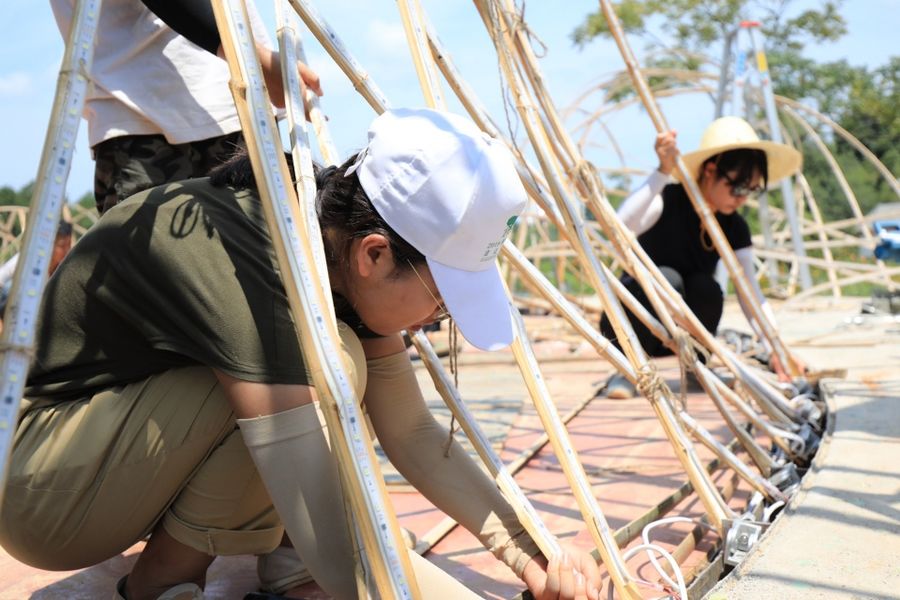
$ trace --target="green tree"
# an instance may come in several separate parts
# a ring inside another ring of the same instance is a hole
[[[846,33],[846,23],[838,12],[840,1],[825,1],[818,10],[807,10],[794,17],[787,16],[792,0],[623,0],[613,5],[624,31],[645,41],[651,53],[647,66],[670,66],[677,63],[681,68],[697,68],[697,56],[709,56],[710,49],[720,45],[741,21],[756,17],[767,40],[767,52],[774,58],[783,55],[798,56],[806,44],[837,40]],[[597,37],[611,37],[603,12],[598,11],[587,16],[584,22],[571,35],[576,45],[582,46]],[[780,70],[772,75],[778,90],[780,81],[777,77],[789,76]],[[662,56],[652,51],[667,50]]]

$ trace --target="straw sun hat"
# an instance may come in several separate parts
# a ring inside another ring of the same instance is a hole
[[[742,118],[729,116],[714,120],[704,132],[698,150],[681,155],[689,172],[698,177],[701,166],[708,158],[730,150],[741,149],[759,149],[765,151],[768,167],[768,184],[772,184],[799,171],[802,161],[801,153],[787,145],[766,140],[760,140],[750,124]]]

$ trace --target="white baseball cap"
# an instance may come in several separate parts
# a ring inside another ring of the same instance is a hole
[[[379,214],[394,231],[424,255],[445,304],[466,339],[478,348],[492,351],[507,346],[514,337],[509,304],[496,263],[497,254],[527,202],[527,196],[519,178],[510,152],[503,144],[480,131],[470,120],[454,114],[428,109],[396,109],[384,112],[373,121],[368,132],[369,143],[346,173],[356,172],[362,187]]]

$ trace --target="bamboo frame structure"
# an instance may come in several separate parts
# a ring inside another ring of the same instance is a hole
[[[660,386],[656,375],[637,339],[594,254],[585,250],[590,247],[583,227],[579,227],[580,219],[552,166],[551,155],[545,139],[539,132],[541,128],[540,121],[517,73],[506,53],[509,47],[494,39],[503,72],[524,122],[530,140],[550,184],[550,188],[572,240],[577,240],[575,246],[584,265],[588,266],[588,273],[592,286],[601,298],[625,353],[636,372],[647,372],[648,389],[660,390],[661,394],[653,393],[646,394],[683,466],[691,478],[706,509],[718,530],[723,531],[724,521],[731,516],[731,512],[706,474],[699,467],[699,462],[690,441],[680,426],[669,401],[665,396],[668,392],[664,385]],[[477,2],[484,21],[489,24],[491,19],[491,11],[500,8],[491,3]]]
[[[536,218],[534,231],[542,242],[525,249],[532,231],[524,226],[503,246],[503,270],[510,292],[518,281],[537,292],[535,298],[559,313],[610,363],[645,390],[666,435],[689,478],[687,488],[696,491],[715,529],[721,534],[736,516],[696,455],[689,432],[752,487],[774,501],[786,498],[764,478],[780,467],[739,422],[735,410],[788,454],[797,452],[799,418],[774,388],[706,332],[645,256],[633,236],[621,227],[604,195],[601,179],[587,164],[565,127],[546,91],[523,26],[511,0],[475,0],[496,47],[505,83],[513,90],[541,169],[528,164],[521,150],[509,141],[523,182],[546,216]],[[317,97],[303,87],[293,66],[298,58],[305,61],[300,41],[285,9],[292,6],[377,113],[388,107],[386,98],[305,0],[278,0],[282,65],[294,162],[299,176],[295,190],[290,185],[286,165],[276,148],[277,130],[267,104],[258,65],[241,50],[249,31],[239,0],[215,0],[213,4],[233,79],[232,88],[250,150],[266,216],[285,281],[301,344],[323,405],[340,466],[350,514],[367,516],[355,522],[378,593],[383,597],[420,597],[381,478],[376,473],[371,443],[360,445],[347,423],[359,418],[357,401],[336,348],[336,330],[320,233],[312,199],[315,191],[309,136],[303,114],[307,110],[325,162],[338,162]],[[544,428],[614,585],[622,597],[641,598],[618,547],[625,529],[611,532],[566,430],[567,417],[560,417],[550,397],[518,311],[511,301],[510,310],[517,330],[513,352]],[[727,447],[718,442],[684,410],[677,410],[672,392],[663,383],[638,342],[623,309],[636,313],[655,334],[691,365],[725,421],[763,476],[751,469]],[[412,339],[438,389],[522,523],[547,557],[559,551],[559,545],[513,478],[514,468],[501,462],[447,376],[427,338],[420,331]],[[460,79],[456,78],[448,54],[442,52],[417,0],[398,0],[399,9],[427,103],[443,107],[440,72],[483,130],[503,141],[502,135]],[[624,355],[597,332],[560,289],[570,277],[591,286],[598,293],[623,345]],[[737,393],[726,387],[695,355],[690,337],[718,355],[745,385]],[[616,260],[643,283],[659,318],[651,316],[613,276]],[[811,193],[804,192],[824,252],[831,248]],[[544,257],[556,259],[556,287],[533,265]],[[829,284],[839,294],[838,272],[852,272],[852,267],[836,264],[828,254]],[[580,216],[585,204],[599,222],[589,224]],[[361,597],[371,592],[362,576],[357,576]],[[558,227],[558,242],[547,231],[547,226]],[[798,259],[800,263],[819,266],[815,259]],[[768,420],[749,403],[754,398]],[[379,524],[387,524],[387,535],[378,534]],[[612,268],[599,259],[599,255],[614,261]],[[322,316],[327,323],[320,327],[312,322]],[[266,104],[265,120],[257,119]]]
[[[313,31],[316,36],[321,40],[322,36],[320,33],[328,30],[320,25],[322,25],[319,18],[313,14],[304,15],[301,11],[301,15]],[[347,66],[355,63],[351,60],[348,60],[339,49],[341,47],[337,44],[332,45],[326,44],[326,48],[344,69],[347,71]],[[348,74],[358,87],[367,87],[370,81],[354,77],[355,71],[351,68]],[[333,33],[328,33],[327,38],[330,42],[334,42],[336,38]],[[368,98],[373,98],[377,94],[367,93],[362,90],[364,96]],[[690,445],[682,435],[682,445]],[[297,6],[301,10],[309,7]],[[302,3],[295,2],[295,6]],[[381,107],[376,106],[376,111]],[[317,26],[312,26],[311,22]],[[717,506],[721,507],[721,503]]]
[[[590,205],[599,222],[609,224],[608,229],[612,229],[611,234],[611,239],[615,240],[622,239],[616,236],[628,236],[631,232],[626,232],[620,233],[615,230],[615,225],[618,221],[605,204],[601,204],[593,201]],[[768,405],[781,403],[779,395],[775,392],[771,390],[764,390],[765,384],[755,378],[754,385],[756,390],[765,392],[760,400]],[[653,263],[645,256],[643,256],[646,266],[652,271],[656,271],[657,279],[668,292],[667,300],[674,298],[680,300],[680,296],[671,288],[665,278],[661,276]],[[693,330],[697,330],[702,339],[706,340],[709,348],[716,350],[717,346],[715,339],[710,336],[703,326],[698,323],[695,318],[691,324]],[[787,416],[783,412],[791,413],[790,409],[782,405],[779,409],[772,408],[770,412],[778,417],[787,420]],[[545,92],[538,95],[544,98],[543,106],[548,110],[553,112],[552,102],[551,104]],[[631,246],[636,253],[643,253],[642,248],[631,238]],[[726,364],[730,364],[730,357],[719,351],[719,353]],[[597,190],[592,197],[588,198],[589,202],[603,195]],[[533,58],[529,61],[530,65],[530,70],[537,70]],[[690,317],[694,316],[685,305],[682,310]],[[589,182],[592,179],[589,173],[583,177]],[[446,57],[446,52],[439,52],[442,59]],[[531,77],[532,81],[540,81],[540,77]],[[507,29],[510,30],[514,29],[510,23],[507,23]],[[742,376],[736,369],[732,368],[736,375]],[[548,211],[544,208],[548,215],[552,215],[554,211]],[[626,268],[631,264],[627,259],[625,262]],[[626,247],[626,244],[620,243],[617,247]],[[674,327],[670,322],[669,328],[674,332]],[[640,279],[642,274],[639,272],[635,275]],[[660,314],[668,314],[668,311],[662,310]],[[625,249],[623,253],[627,256],[629,250]],[[577,155],[577,152],[573,150],[571,155]],[[634,269],[629,269],[634,276],[635,274]],[[742,375],[747,376],[746,368]],[[571,144],[567,144],[567,147],[572,148]],[[539,201],[543,207],[545,204]],[[660,306],[657,301],[657,308]],[[606,208],[607,212],[603,213]]]
[[[816,131],[789,106],[785,106],[781,109],[788,115],[794,118],[795,122],[799,124],[827,162],[833,173],[855,217],[861,224],[860,228],[862,239],[874,246],[873,236],[868,226],[862,224],[864,218],[857,199],[848,182],[845,175],[832,154]],[[886,265],[882,260],[875,258],[875,263],[884,278],[884,283],[890,288],[894,287],[893,282],[885,275]]]
[[[571,166],[565,170],[576,172],[587,185],[591,185],[590,181],[595,181],[594,193],[588,196],[587,200],[590,208],[598,221],[606,226],[611,240],[616,241],[624,237],[629,240],[631,249],[641,257],[645,267],[655,275],[657,283],[665,292],[666,301],[681,306],[675,308],[685,322],[689,331],[703,341],[707,347],[717,353],[738,377],[750,376],[754,379],[752,389],[756,395],[762,395],[758,400],[768,406],[782,404],[779,410],[771,409],[769,413],[778,418],[787,420],[787,416],[783,414],[791,411],[784,406],[779,393],[771,388],[744,369],[739,372],[732,362],[731,358],[720,349],[717,342],[697,320],[681,298],[659,271],[630,233],[620,225],[616,227],[618,220],[606,203],[599,201],[598,196],[602,197],[599,184],[590,172],[585,173],[583,168]],[[541,194],[533,196],[552,220],[557,224],[561,232],[568,230],[560,224],[559,212],[553,204],[548,208],[547,202]],[[545,109],[555,115],[555,110],[546,93],[541,89],[538,94]],[[528,59],[526,46],[527,71],[537,71],[534,57]],[[432,40],[436,55],[440,56],[442,62],[446,61],[447,53],[441,50]],[[626,257],[628,256],[628,244],[620,242],[618,246]],[[570,143],[565,143],[571,155],[578,155]],[[468,106],[477,106],[471,100],[460,98]],[[629,269],[632,275],[641,280],[642,274]],[[627,269],[631,263],[629,260],[620,258]],[[531,81],[541,81],[540,76],[531,76]],[[575,239],[569,235],[570,243],[577,246]],[[453,89],[464,90],[463,86],[456,85]],[[507,30],[516,29],[507,22]],[[562,131],[561,125],[557,130]],[[550,119],[556,121],[555,117]]]

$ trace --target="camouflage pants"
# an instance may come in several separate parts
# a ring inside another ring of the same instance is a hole
[[[168,143],[162,135],[121,136],[104,141],[94,147],[95,166],[94,195],[97,209],[100,214],[124,199],[145,189],[173,181],[206,176],[211,169],[229,158],[238,146],[245,145],[240,131],[204,140],[175,145]]]

